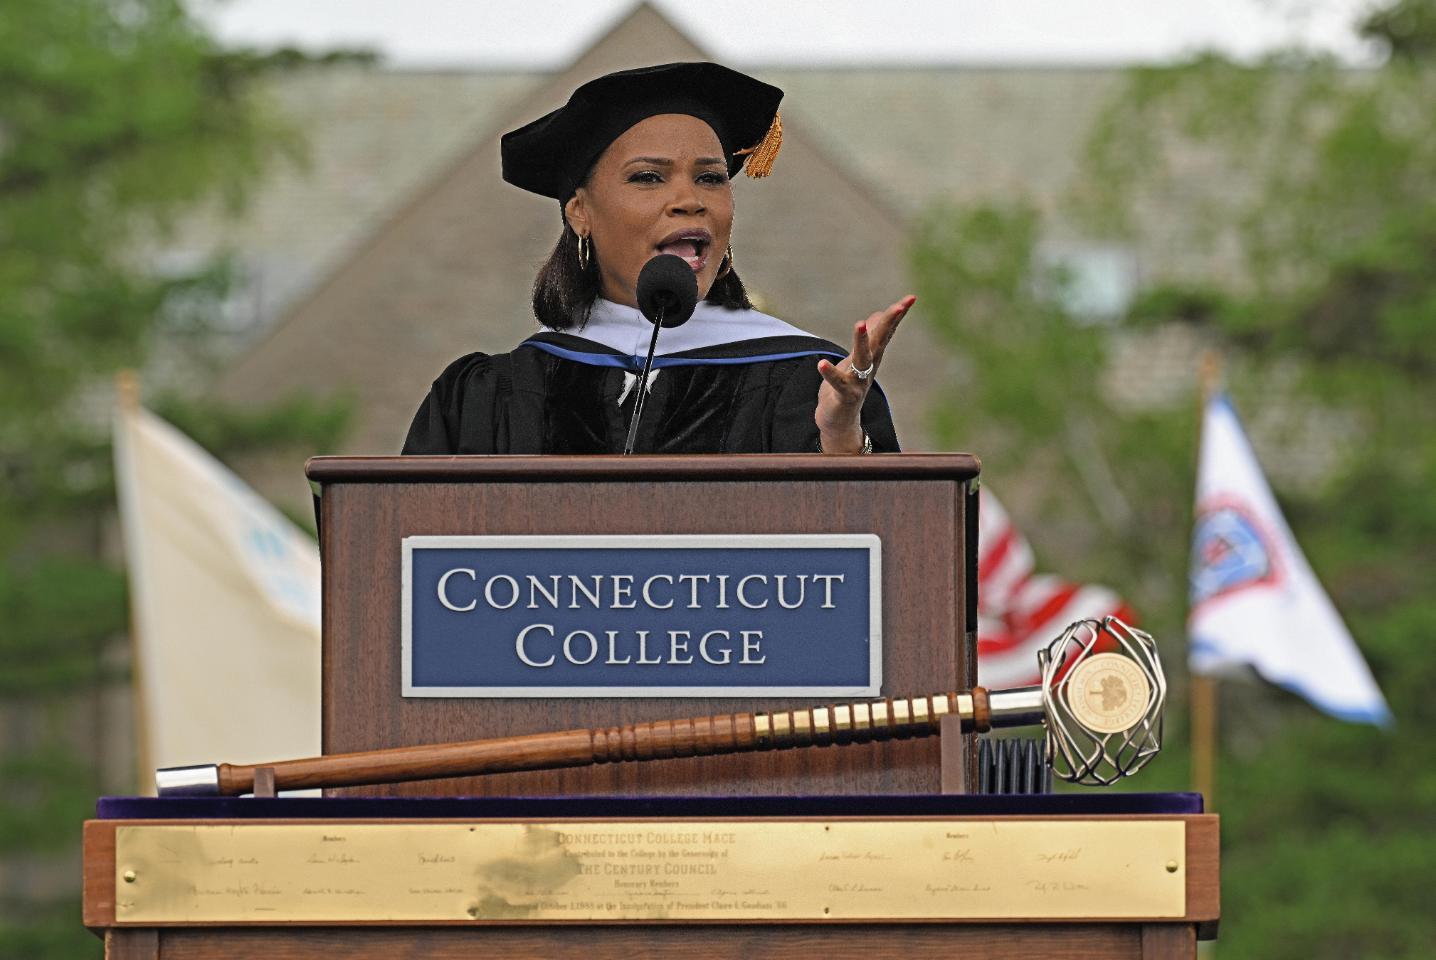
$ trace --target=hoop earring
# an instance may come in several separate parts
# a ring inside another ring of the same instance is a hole
[[[730,243],[726,252],[723,264],[720,270],[715,277],[715,282],[722,279],[732,273],[734,268],[734,260]]]
[[[585,235],[578,236],[577,256],[580,269],[581,272],[587,272],[591,257],[591,249],[592,245],[589,237]]]

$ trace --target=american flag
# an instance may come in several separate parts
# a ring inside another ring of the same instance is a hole
[[[985,487],[980,490],[978,582],[978,682],[992,689],[1034,683],[1038,681],[1037,651],[1059,635],[1073,621],[1114,615],[1131,623],[1133,613],[1116,593],[1105,587],[1072,583],[1053,575],[1036,573],[1032,549],[997,499]]]

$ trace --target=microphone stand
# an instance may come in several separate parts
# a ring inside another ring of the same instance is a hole
[[[653,320],[653,332],[642,373],[637,385],[637,396],[634,412],[631,418],[623,452],[625,456],[633,454],[639,424],[642,414],[648,387],[648,380],[654,360],[658,335],[663,323],[664,315],[664,308],[660,305],[657,311],[657,316]]]

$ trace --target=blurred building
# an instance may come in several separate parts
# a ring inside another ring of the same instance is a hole
[[[510,187],[499,178],[500,134],[560,104],[577,85],[601,73],[653,62],[704,58],[705,54],[653,8],[640,5],[565,70],[555,73],[415,73],[360,67],[318,69],[288,77],[272,91],[278,108],[303,128],[311,142],[307,165],[277,169],[240,223],[218,216],[194,221],[168,254],[180,262],[229,248],[236,256],[242,278],[227,315],[235,359],[217,388],[223,398],[244,403],[268,400],[301,390],[349,393],[358,403],[357,421],[343,452],[396,453],[418,400],[445,363],[466,352],[507,350],[535,328],[527,298],[533,275],[560,233],[557,204]],[[842,343],[853,323],[910,290],[905,264],[911,223],[937,201],[1028,201],[1052,219],[1043,254],[1069,267],[1075,307],[1097,318],[1121,312],[1144,270],[1185,266],[1178,252],[1088,244],[1063,228],[1062,203],[1092,121],[1120,80],[1119,70],[1039,68],[844,68],[753,71],[784,89],[784,149],[771,180],[737,182],[736,263],[762,308]],[[949,355],[922,326],[919,309],[885,364],[883,378],[908,449],[932,448],[926,420],[929,387],[948,375]],[[289,495],[303,492],[290,464]]]
[[[499,136],[562,103],[576,86],[605,72],[658,62],[706,58],[706,53],[646,3],[621,20],[566,69],[555,72],[408,72],[356,65],[298,70],[269,90],[275,108],[303,132],[309,144],[303,164],[276,164],[240,220],[222,211],[194,218],[160,257],[183,269],[230,251],[240,275],[224,319],[229,360],[216,388],[222,400],[257,405],[302,392],[350,398],[355,418],[338,454],[396,454],[418,401],[447,362],[466,353],[509,350],[536,328],[529,303],[531,280],[561,231],[558,205],[501,182]],[[1028,204],[1041,214],[1044,233],[1038,255],[1070,278],[1063,293],[1071,313],[1094,324],[1120,318],[1139,288],[1162,282],[1243,276],[1236,245],[1205,234],[1203,204],[1243,189],[1214,156],[1180,152],[1161,193],[1137,199],[1135,242],[1094,241],[1069,212],[1093,126],[1124,83],[1123,68],[1025,67],[860,67],[747,70],[784,88],[784,146],[771,179],[736,178],[735,261],[760,308],[820,335],[845,343],[853,323],[912,289],[906,263],[913,224],[938,203]],[[1129,408],[1191,403],[1201,342],[1191,326],[1175,324],[1141,331],[1115,329],[1104,388],[1112,402]],[[939,385],[962,381],[961,354],[924,327],[920,303],[885,362],[882,376],[906,450],[934,449],[930,418]],[[1247,425],[1282,483],[1303,484],[1328,475],[1348,424],[1301,405],[1273,403]],[[292,454],[237,465],[247,479],[295,513],[307,512],[308,489]]]

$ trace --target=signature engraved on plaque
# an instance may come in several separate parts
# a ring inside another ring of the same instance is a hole
[[[937,896],[957,894],[990,893],[992,888],[989,884],[981,883],[972,883],[968,884],[952,883],[936,885],[930,883],[924,885],[924,892],[931,896]]]
[[[1090,889],[1089,885],[1078,881],[1029,880],[1028,884],[1032,890],[1040,894],[1051,894],[1069,892],[1085,891]]]
[[[1081,856],[1082,852],[1082,848],[1078,847],[1047,853],[1038,853],[1038,861],[1045,863],[1055,863],[1073,861],[1078,860]]]
[[[1065,684],[1066,702],[1074,717],[1091,730],[1104,734],[1121,732],[1133,727],[1143,716],[1149,703],[1151,694],[1150,685],[1140,666],[1130,659],[1115,653],[1103,653],[1090,656],[1073,670]]]

